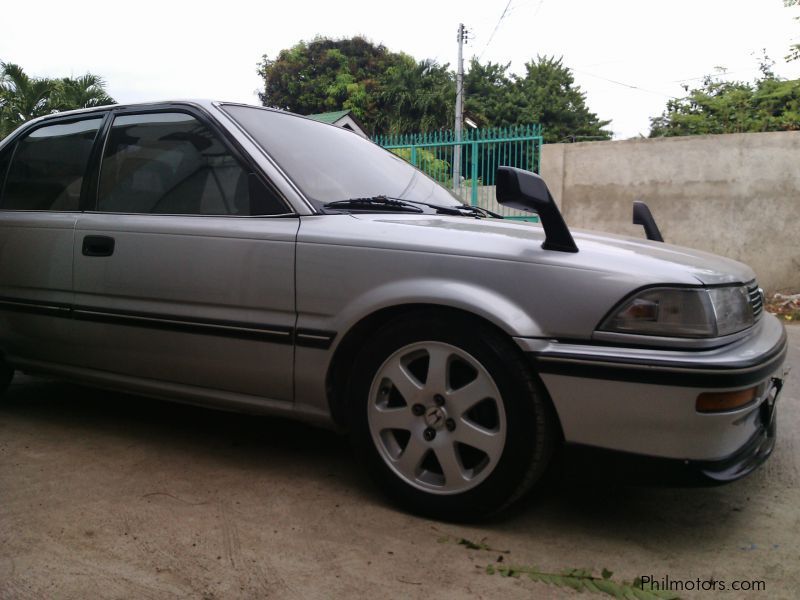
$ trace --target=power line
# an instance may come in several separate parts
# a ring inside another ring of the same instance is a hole
[[[701,76],[675,80],[674,83],[680,83],[688,81],[702,80],[708,77],[714,77],[727,76],[745,73],[746,72],[753,72],[750,70],[740,69],[732,71],[725,69],[724,70],[708,74]]]
[[[503,20],[507,15],[510,6],[513,0],[509,0],[504,9],[491,34],[483,50],[477,59],[480,60],[488,48],[494,37],[500,25]]]
[[[506,16],[510,15],[521,8],[530,4],[535,0],[528,0],[527,2],[523,2],[512,7],[508,12]],[[538,4],[532,15],[532,19],[536,17],[543,4],[544,0],[539,0]]]
[[[604,77],[596,75],[583,71],[572,68],[571,70],[578,73],[606,81],[617,85],[636,90],[663,96],[670,98],[677,98],[677,97],[666,93],[648,89]]]
[[[726,68],[718,68],[719,70],[699,76],[694,76],[673,80],[660,80],[656,83],[666,83],[664,84],[681,83],[691,81],[703,80],[707,77],[714,77],[734,75],[752,71],[745,69],[730,70]],[[578,68],[572,67],[568,67],[572,70],[577,72],[585,68],[589,68],[617,63],[627,63],[626,59],[612,59],[590,64],[582,65]],[[583,72],[583,74],[600,77],[589,73]]]

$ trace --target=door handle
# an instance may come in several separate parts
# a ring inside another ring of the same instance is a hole
[[[110,256],[114,253],[115,241],[113,238],[106,236],[99,236],[89,235],[84,237],[82,247],[82,251],[83,255],[91,257],[103,257]]]

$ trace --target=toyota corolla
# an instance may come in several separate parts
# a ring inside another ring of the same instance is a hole
[[[351,132],[283,112],[231,103],[172,102],[103,108],[53,115],[28,123],[0,143],[0,385],[6,388],[15,370],[64,378],[102,387],[226,409],[289,416],[349,431],[362,460],[390,498],[420,513],[448,519],[472,518],[496,512],[525,495],[541,478],[559,444],[573,444],[680,461],[713,480],[733,480],[750,472],[768,457],[774,445],[776,407],[787,346],[783,325],[763,310],[763,295],[751,268],[728,259],[655,241],[568,230],[544,182],[535,174],[501,166],[497,182],[497,199],[506,206],[538,213],[541,225],[512,221],[463,202],[404,160]]]

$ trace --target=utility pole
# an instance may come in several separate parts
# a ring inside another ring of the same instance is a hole
[[[462,24],[459,24],[457,37],[458,45],[458,52],[456,86],[455,125],[455,141],[460,142],[461,138],[463,118],[463,45],[467,42],[469,33]],[[453,146],[453,189],[456,193],[460,190],[461,178],[461,144],[458,143]]]

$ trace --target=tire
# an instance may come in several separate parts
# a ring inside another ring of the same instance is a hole
[[[373,335],[357,356],[348,389],[350,427],[353,444],[379,486],[393,500],[417,514],[442,520],[469,521],[495,514],[520,498],[541,478],[552,456],[559,430],[552,405],[542,385],[512,341],[492,327],[472,319],[436,312],[423,312],[388,323]]]
[[[0,398],[4,395],[13,377],[14,373],[14,369],[9,366],[5,361],[1,354],[0,357]]]

